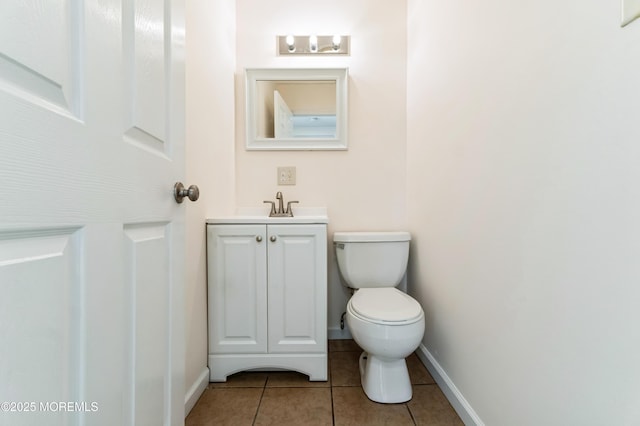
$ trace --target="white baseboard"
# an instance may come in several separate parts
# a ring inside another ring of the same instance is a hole
[[[343,328],[345,329],[340,329],[340,327],[329,327],[328,330],[328,339],[331,340],[335,340],[352,339],[352,337],[347,327]]]
[[[209,369],[205,366],[201,373],[196,380],[191,386],[187,392],[185,396],[185,418],[191,411],[206,388],[209,382]]]
[[[453,407],[464,423],[466,425],[484,426],[483,422],[470,405],[441,366],[422,343],[415,352],[428,370],[443,392]]]

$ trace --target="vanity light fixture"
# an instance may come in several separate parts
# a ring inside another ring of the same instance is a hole
[[[277,51],[279,56],[296,54],[299,55],[350,55],[350,36],[346,35],[291,35],[277,35]]]

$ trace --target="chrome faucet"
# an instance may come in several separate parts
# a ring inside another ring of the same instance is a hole
[[[293,214],[291,204],[295,203],[299,203],[299,201],[290,201],[287,203],[286,210],[284,207],[284,201],[282,193],[279,190],[276,195],[276,199],[278,202],[278,209],[276,210],[275,202],[266,200],[263,202],[271,204],[271,207],[269,217],[293,217]]]
[[[282,213],[284,212],[283,201],[284,203],[282,194],[279,190],[276,195],[276,200],[278,200],[278,209],[277,213]]]

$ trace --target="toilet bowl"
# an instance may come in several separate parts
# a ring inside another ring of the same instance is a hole
[[[354,340],[364,351],[360,357],[359,366],[363,390],[369,399],[382,403],[397,403],[409,401],[413,395],[405,359],[418,347],[423,336],[425,327],[424,312],[417,301],[396,288],[404,275],[407,266],[410,236],[407,232],[369,233],[359,232],[355,233],[342,232],[333,234],[340,273],[349,287],[355,290],[347,305],[346,314],[347,324]]]
[[[410,400],[412,396],[412,389],[405,360],[419,345],[424,333],[424,314],[419,304],[407,295],[394,288],[359,289],[348,302],[346,319],[353,338],[364,351],[360,358],[359,365],[363,390],[371,400],[384,403],[398,403]],[[383,309],[375,310],[380,305],[384,305]]]

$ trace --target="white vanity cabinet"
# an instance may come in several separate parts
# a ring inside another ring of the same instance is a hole
[[[326,223],[209,223],[207,227],[209,346],[210,381],[226,381],[227,376],[239,371],[261,368],[294,370],[306,374],[314,381],[327,380],[327,238]]]

